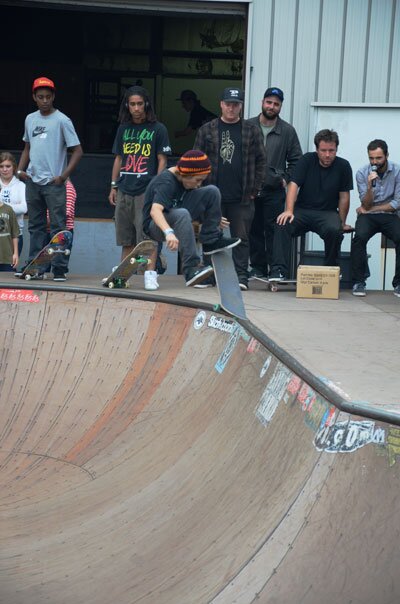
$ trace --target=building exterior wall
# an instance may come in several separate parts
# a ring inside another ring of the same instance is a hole
[[[259,111],[260,101],[267,86],[277,84],[285,93],[285,100],[281,116],[292,123],[297,129],[303,148],[307,149],[311,137],[310,126],[311,102],[357,103],[399,103],[400,96],[400,0],[253,0],[252,17],[249,27],[248,54],[250,61],[248,65],[250,87],[246,112],[253,116]],[[397,154],[400,159],[400,145]]]

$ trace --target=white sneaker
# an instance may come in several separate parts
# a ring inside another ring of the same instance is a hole
[[[156,290],[160,287],[159,286],[157,279],[157,273],[158,272],[149,270],[144,272],[144,282],[145,290]]]

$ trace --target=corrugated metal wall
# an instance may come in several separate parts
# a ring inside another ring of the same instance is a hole
[[[310,103],[315,102],[365,103],[400,103],[400,0],[253,0],[250,43],[250,76],[249,115],[258,114],[264,91],[268,85],[277,85],[285,91],[285,100],[281,116],[295,125],[305,151],[309,141]]]

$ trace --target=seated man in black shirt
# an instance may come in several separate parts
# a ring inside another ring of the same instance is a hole
[[[270,277],[270,281],[280,281],[288,278],[291,237],[310,231],[317,233],[325,242],[325,266],[338,266],[338,258],[344,230],[352,229],[346,222],[350,201],[350,192],[353,188],[353,180],[351,167],[348,161],[336,156],[339,139],[336,131],[325,129],[318,132],[313,139],[317,151],[304,154],[299,160],[295,167],[287,190],[285,211],[278,216],[274,234],[273,257]]]

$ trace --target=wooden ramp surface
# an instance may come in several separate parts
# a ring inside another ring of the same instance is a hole
[[[232,320],[212,312],[169,304],[57,291],[37,291],[16,301],[0,301],[2,344],[0,352],[1,413],[0,418],[0,604],[262,604],[334,604],[338,603],[389,604],[400,602],[399,548],[400,428],[341,413]]]

